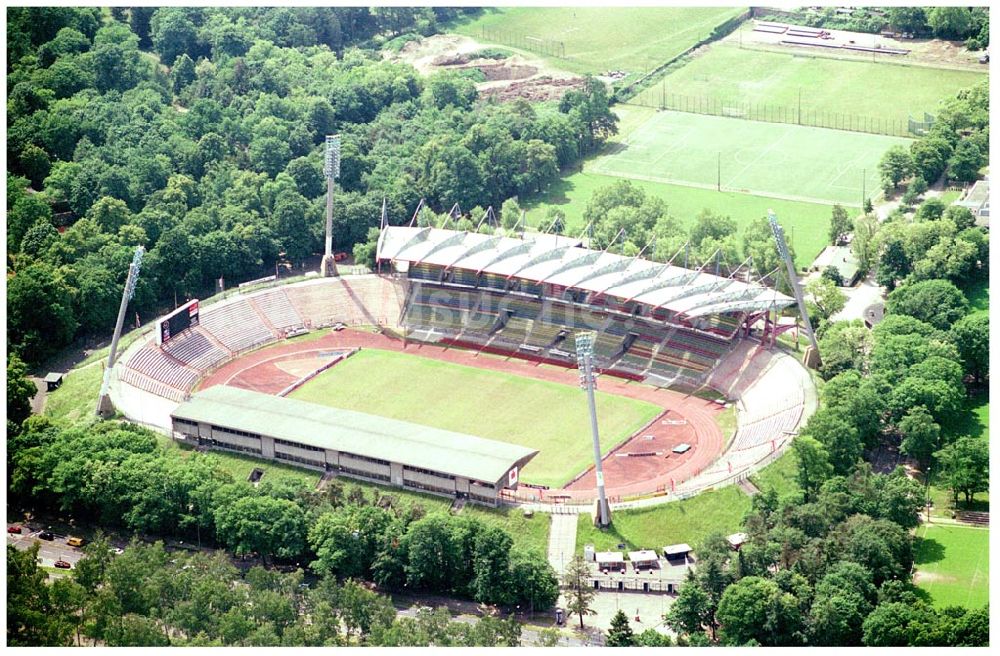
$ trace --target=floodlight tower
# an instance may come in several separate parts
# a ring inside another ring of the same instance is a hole
[[[338,275],[334,257],[332,251],[333,198],[335,186],[335,179],[339,178],[340,170],[340,135],[327,135],[325,142],[324,175],[327,181],[326,218],[325,251],[321,265],[321,276],[326,277],[332,277]]]
[[[96,414],[103,416],[109,416],[113,411],[113,406],[110,400],[109,391],[110,377],[117,353],[117,348],[124,321],[128,303],[133,297],[141,266],[144,250],[143,246],[137,246],[129,270],[121,301],[115,329],[111,343],[109,356],[102,383],[96,410]]]
[[[804,323],[805,329],[814,353],[813,357],[816,367],[821,365],[820,353],[815,335],[813,331],[800,285],[799,285],[794,265],[785,240],[783,229],[777,221],[776,216],[773,210],[768,210],[768,218],[775,240],[779,254],[785,262],[789,280]]]
[[[596,383],[593,371],[594,332],[582,332],[577,334],[575,339],[581,387],[587,391],[595,462],[595,468],[598,496],[598,527],[604,527],[610,525],[610,509],[606,498],[601,456],[594,389]]]

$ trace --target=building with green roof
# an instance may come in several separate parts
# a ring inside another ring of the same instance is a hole
[[[302,466],[410,489],[465,498],[475,502],[496,506],[503,488],[517,489],[519,470],[539,452],[526,447],[368,414],[334,408],[227,386],[216,386],[195,394],[190,400],[179,405],[171,415],[174,434],[187,442],[198,446],[243,452],[263,458],[281,460]]]

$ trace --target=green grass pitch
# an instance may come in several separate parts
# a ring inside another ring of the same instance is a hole
[[[552,58],[553,65],[575,72],[599,74],[611,70],[624,70],[630,73],[646,72],[670,60],[709,35],[716,26],[739,14],[744,9],[719,7],[616,7],[611,11],[605,7],[506,7],[485,9],[481,15],[473,20],[453,26],[453,31],[475,38],[482,38],[482,30],[500,30],[521,36],[564,42],[566,58]]]
[[[591,172],[627,178],[694,186],[715,190],[719,179],[724,190],[799,201],[861,206],[863,189],[870,197],[878,191],[877,165],[883,153],[894,144],[910,145],[908,139],[785,124],[755,122],[732,118],[666,111],[656,113],[626,136],[624,142],[610,147],[608,153],[592,160],[584,169]]]
[[[940,69],[892,64],[804,57],[775,52],[742,49],[728,41],[714,44],[631,101],[658,107],[663,93],[707,98],[722,103],[746,103],[797,108],[800,98],[803,113],[840,113],[891,121],[900,121],[905,129],[908,116],[922,117],[924,112],[935,114],[940,100],[954,95],[959,90],[973,85],[986,78],[985,72]]]
[[[934,605],[940,607],[951,605],[978,607],[987,603],[989,599],[989,530],[949,525],[931,525],[919,526],[914,552],[914,561],[917,572],[915,579],[917,586],[929,594]]]
[[[627,549],[651,548],[659,550],[666,545],[687,543],[696,549],[701,541],[709,534],[715,532],[730,534],[739,530],[744,513],[750,508],[750,499],[735,486],[728,486],[720,489],[708,491],[686,500],[669,503],[644,509],[613,512],[611,528],[603,530],[594,527],[590,514],[579,515],[576,546],[579,553],[583,550],[584,545],[593,544],[597,550],[618,550],[617,544],[625,543]]]
[[[692,226],[696,215],[704,209],[729,216],[735,220],[740,229],[752,221],[766,215],[769,208],[774,210],[783,226],[795,252],[796,265],[800,268],[806,267],[828,242],[827,238],[831,207],[826,205],[769,198],[737,193],[650,182],[642,180],[631,180],[632,184],[644,190],[647,194],[661,198],[668,204],[668,212],[686,227]],[[614,177],[584,172],[579,172],[564,178],[551,186],[546,193],[524,205],[528,210],[527,219],[530,224],[542,229],[546,228],[545,215],[549,207],[557,207],[566,213],[567,221],[566,234],[578,235],[585,225],[581,215],[593,192],[617,181]]]
[[[292,398],[393,418],[536,448],[541,452],[523,469],[522,481],[555,487],[562,486],[592,463],[593,456],[585,395],[575,387],[465,366],[403,353],[366,349],[313,379],[291,394]],[[605,453],[653,419],[661,410],[653,404],[599,392],[597,396],[602,449]]]

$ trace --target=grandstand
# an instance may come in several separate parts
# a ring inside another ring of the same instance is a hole
[[[406,275],[410,286],[401,322],[413,340],[450,344],[544,361],[575,363],[573,335],[579,331],[596,330],[595,355],[600,371],[663,387],[699,387],[721,358],[731,349],[741,328],[746,330],[764,314],[793,304],[793,299],[766,287],[715,275],[579,247],[432,228],[386,227],[379,240],[377,257]]]

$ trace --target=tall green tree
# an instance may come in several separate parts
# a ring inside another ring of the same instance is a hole
[[[605,641],[605,645],[609,647],[625,647],[636,646],[636,638],[629,622],[628,618],[623,611],[619,609],[612,618],[610,626]]]
[[[956,504],[960,493],[964,495],[966,504],[970,505],[976,493],[988,490],[989,472],[989,450],[987,442],[980,437],[961,437],[935,454],[935,458],[939,464],[938,480],[951,490]]]
[[[584,629],[584,615],[596,614],[591,605],[596,593],[590,584],[590,571],[589,567],[581,554],[576,554],[567,565],[563,575],[562,581],[565,591],[567,610],[568,614],[575,614],[579,615],[580,629]]]

